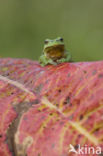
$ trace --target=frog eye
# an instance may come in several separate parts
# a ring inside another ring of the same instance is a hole
[[[47,40],[45,40],[44,43],[46,44],[50,41]]]
[[[60,41],[63,42],[63,38],[60,38]]]

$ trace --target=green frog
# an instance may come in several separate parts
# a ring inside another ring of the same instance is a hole
[[[55,65],[65,62],[71,62],[71,57],[70,53],[65,50],[65,46],[64,43],[63,38],[59,37],[57,38],[52,40],[48,39],[45,40],[45,42],[43,50],[43,54],[40,56],[39,61],[41,65],[41,66],[45,66],[49,64]]]

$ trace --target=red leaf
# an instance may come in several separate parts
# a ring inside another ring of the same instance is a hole
[[[94,155],[97,155],[96,150],[97,146],[102,148],[103,142],[103,61],[93,62],[70,63],[66,63],[60,64],[56,66],[49,65],[45,67],[42,67],[36,62],[24,59],[7,59],[0,59],[0,126],[0,156],[12,156],[12,154],[19,156],[58,156],[79,155],[73,152],[69,153],[71,144],[78,152],[78,145],[86,147],[94,147],[95,151]],[[88,154],[86,155],[93,155],[92,153]],[[85,152],[85,148],[83,151]]]

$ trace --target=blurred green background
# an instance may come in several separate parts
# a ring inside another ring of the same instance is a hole
[[[103,0],[41,0],[1,0],[0,3],[0,56],[3,57],[29,58],[37,60],[42,51],[45,38],[53,39],[59,36],[63,37],[65,41],[66,47],[72,54],[73,60],[78,61],[86,61],[103,60]]]

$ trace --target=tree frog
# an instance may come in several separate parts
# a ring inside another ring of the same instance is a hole
[[[59,37],[57,38],[52,40],[48,39],[45,40],[43,51],[43,54],[40,56],[39,61],[41,65],[41,66],[45,66],[49,64],[55,65],[65,62],[71,62],[71,57],[70,53],[65,50],[65,46],[64,43],[63,38]]]

